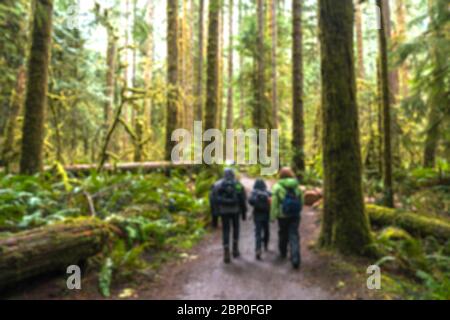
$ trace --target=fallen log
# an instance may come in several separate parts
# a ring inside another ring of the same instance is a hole
[[[426,216],[410,212],[382,207],[374,205],[366,205],[366,211],[369,217],[372,226],[384,227],[385,226],[396,226],[405,230],[415,236],[421,237],[432,236],[442,241],[446,241],[450,239],[450,223],[445,220]]]
[[[178,169],[192,169],[200,166],[196,164],[176,164],[171,162],[163,161],[157,162],[133,162],[127,163],[109,164],[105,164],[102,169],[102,171],[111,172],[130,172],[134,173],[138,172],[147,173],[158,171],[164,171]],[[97,164],[78,164],[76,165],[72,165],[64,166],[65,171],[74,175],[85,175],[97,170]],[[46,171],[50,171],[54,169],[54,166],[49,166],[45,168]]]
[[[24,280],[43,274],[60,270],[65,270],[69,266],[75,264],[100,252],[107,241],[110,232],[108,226],[97,219],[89,218],[80,218],[64,222],[6,236],[0,238],[0,289],[4,289]]]

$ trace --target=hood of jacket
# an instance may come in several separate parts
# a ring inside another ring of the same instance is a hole
[[[278,184],[282,186],[283,188],[287,188],[294,189],[299,187],[299,183],[297,179],[295,178],[285,178],[287,179],[282,179],[278,181]]]
[[[267,186],[264,180],[260,179],[257,179],[255,182],[253,189],[256,190],[265,191],[267,190]]]

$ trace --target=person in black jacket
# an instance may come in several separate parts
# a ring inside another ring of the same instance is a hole
[[[233,237],[232,254],[234,258],[240,257],[239,246],[240,216],[245,221],[247,209],[246,202],[246,194],[243,186],[235,177],[235,173],[230,167],[224,170],[224,177],[215,183],[210,194],[210,203],[213,214],[213,216],[220,216],[222,223],[222,230],[224,253],[224,263],[231,263],[230,250],[230,233],[232,227],[233,229]]]
[[[249,200],[249,204],[253,207],[253,213],[255,228],[256,250],[256,259],[259,260],[261,259],[262,244],[264,244],[265,251],[267,251],[270,237],[270,223],[271,193],[267,190],[267,186],[263,179],[258,179],[255,183]]]

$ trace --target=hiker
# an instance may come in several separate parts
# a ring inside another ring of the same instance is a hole
[[[241,183],[235,178],[235,174],[233,170],[227,167],[224,172],[224,177],[214,184],[210,197],[215,216],[221,216],[222,224],[224,255],[224,263],[231,263],[230,248],[230,234],[231,228],[233,229],[232,236],[232,252],[233,258],[237,258],[240,256],[239,247],[239,240],[240,216],[244,220],[246,220],[246,213],[247,209],[246,204],[246,197],[245,190]]]
[[[295,269],[299,269],[301,262],[300,245],[299,226],[301,218],[301,212],[303,204],[303,196],[301,191],[299,188],[299,183],[294,174],[291,168],[285,167],[280,170],[279,177],[280,180],[272,187],[271,220],[278,219],[279,231],[279,251],[281,259],[285,259],[287,255],[288,243],[290,250],[290,256],[292,264]]]
[[[267,251],[270,237],[270,220],[271,198],[270,200],[271,194],[267,189],[267,186],[264,180],[258,178],[255,182],[251,195],[249,199],[249,203],[253,208],[253,215],[255,227],[255,234],[256,246],[255,250],[256,254],[256,259],[261,261],[262,248],[262,244],[264,244],[264,250]]]

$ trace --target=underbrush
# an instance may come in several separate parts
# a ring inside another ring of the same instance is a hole
[[[404,230],[394,227],[387,227],[377,232],[375,238],[375,244],[377,248],[384,256],[376,264],[380,266],[384,272],[386,285],[383,289],[399,295],[399,297],[409,299],[429,299],[446,300],[450,299],[450,239],[446,243],[438,242],[434,237],[429,237],[422,239],[414,238]]]
[[[0,232],[5,236],[11,233],[55,223],[75,217],[94,216],[109,223],[115,230],[117,235],[101,255],[90,260],[99,270],[99,285],[103,295],[109,296],[111,282],[127,279],[137,270],[154,267],[157,262],[143,257],[149,252],[170,252],[177,253],[190,248],[203,236],[209,218],[207,197],[210,186],[216,178],[215,174],[210,172],[189,175],[173,171],[169,177],[161,173],[143,174],[98,174],[94,172],[83,178],[71,177],[59,166],[57,172],[47,173],[37,176],[0,175]]]

